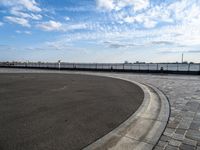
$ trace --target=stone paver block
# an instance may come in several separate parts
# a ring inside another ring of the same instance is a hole
[[[178,147],[173,146],[169,145],[164,149],[167,150],[178,150]]]
[[[183,140],[183,143],[188,145],[195,146],[196,148],[197,142],[197,141],[186,138]]]
[[[196,113],[196,114],[194,118],[195,121],[200,121],[200,112]]]
[[[186,134],[186,138],[187,137],[194,140],[200,141],[200,131],[194,130],[188,130]]]
[[[172,137],[173,139],[181,141],[184,139],[184,135],[180,134],[178,134],[174,133]]]
[[[153,150],[163,150],[163,147],[157,146],[156,147],[155,146]]]
[[[171,139],[169,143],[169,145],[176,146],[174,147],[179,147],[181,144],[181,142],[177,140]]]
[[[181,150],[195,150],[195,146],[193,146],[185,144],[181,144],[180,149]]]
[[[163,141],[160,140],[157,145],[161,147],[165,147],[168,143],[169,142]]]
[[[178,126],[179,122],[174,120],[172,121],[170,121],[167,125],[168,128],[176,128]]]
[[[195,112],[189,111],[182,111],[183,118],[184,117],[188,117],[193,118],[195,116]]]
[[[175,133],[179,134],[184,135],[187,130],[183,129],[181,129],[177,128],[175,132]]]
[[[193,119],[189,117],[185,117],[187,118],[183,118],[183,120],[181,120],[181,121],[178,128],[185,129],[189,129],[191,123]]]
[[[160,139],[162,141],[168,142],[171,138],[171,137],[163,135],[162,135]]]
[[[193,121],[190,126],[190,129],[195,130],[196,130],[200,131],[200,121]]]
[[[163,135],[168,136],[172,136],[172,135],[175,131],[175,129],[171,128],[169,128],[167,127],[164,132]]]

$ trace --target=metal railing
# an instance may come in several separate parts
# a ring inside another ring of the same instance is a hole
[[[55,63],[29,62],[0,62],[0,67],[5,67],[24,68],[38,68],[55,69],[59,69],[64,70],[62,69],[71,70],[91,70],[110,71],[118,71],[147,72],[161,72],[166,73],[164,72],[179,73],[187,73],[200,74],[200,63],[151,63],[71,63],[59,62]]]

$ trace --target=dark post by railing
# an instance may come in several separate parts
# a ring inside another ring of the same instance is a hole
[[[163,65],[160,69],[160,71],[162,74],[164,70]]]
[[[158,62],[157,64],[157,73],[158,71]]]
[[[200,71],[200,62],[199,64],[199,73]]]
[[[188,65],[188,73],[190,70],[190,62]]]
[[[61,65],[61,60],[58,60],[58,68],[60,71]]]
[[[177,72],[179,68],[178,67],[178,62],[177,65]]]
[[[140,70],[140,63],[138,64],[139,66],[139,72]]]
[[[167,72],[168,70],[168,62],[167,64]]]
[[[75,69],[75,64],[73,62],[73,69]]]

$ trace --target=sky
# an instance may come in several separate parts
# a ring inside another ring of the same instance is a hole
[[[180,62],[182,53],[184,53],[184,60],[190,62],[195,62],[200,63],[200,0],[0,0],[0,61],[30,61],[55,62],[59,60],[66,62],[79,62],[118,63],[126,61],[131,62],[141,61],[144,62]]]

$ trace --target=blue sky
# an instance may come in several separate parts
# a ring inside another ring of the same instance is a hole
[[[60,59],[66,62],[123,62],[126,60],[130,62],[140,61],[153,62],[170,62],[181,61],[181,54],[184,53],[184,57],[186,61],[200,62],[200,0],[64,0],[60,1],[52,0],[0,0],[0,61],[56,61]]]

